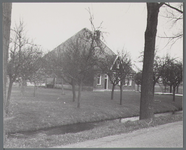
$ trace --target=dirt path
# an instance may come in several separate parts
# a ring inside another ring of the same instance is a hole
[[[91,140],[79,143],[63,146],[59,146],[54,148],[122,148],[129,147],[138,148],[142,147],[161,148],[165,148],[183,147],[183,123],[184,122],[181,121],[158,126],[156,127],[147,128],[134,131],[130,133],[126,133],[118,135],[110,136],[94,140]]]

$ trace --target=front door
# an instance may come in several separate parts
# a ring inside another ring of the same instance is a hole
[[[107,89],[107,79],[105,79],[104,88],[105,89]]]

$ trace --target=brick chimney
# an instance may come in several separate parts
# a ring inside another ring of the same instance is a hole
[[[94,37],[95,35],[95,40],[100,40],[101,31],[99,30],[95,30]]]

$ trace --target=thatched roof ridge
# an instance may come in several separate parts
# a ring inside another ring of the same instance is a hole
[[[71,40],[75,39],[79,36],[82,35],[86,36],[86,34],[93,34],[89,29],[85,28],[84,28],[78,32],[62,43],[52,50],[51,52],[55,52],[53,53],[57,52],[55,53],[62,52],[63,51],[65,44],[66,44]],[[101,40],[100,39],[101,44],[104,48],[105,53],[111,55],[117,55]]]

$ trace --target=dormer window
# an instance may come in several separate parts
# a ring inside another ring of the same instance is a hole
[[[117,63],[117,69],[119,69],[119,63]]]
[[[116,63],[116,69],[119,69],[119,60],[117,60]]]

